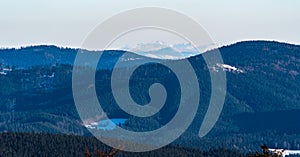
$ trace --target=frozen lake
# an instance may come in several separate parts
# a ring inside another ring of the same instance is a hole
[[[112,118],[114,119],[101,120],[98,122],[94,122],[88,125],[85,125],[85,127],[92,129],[107,130],[111,130],[115,129],[118,124],[118,126],[120,125],[124,125],[125,123],[128,119],[120,118]]]

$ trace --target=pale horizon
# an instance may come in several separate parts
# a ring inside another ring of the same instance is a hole
[[[136,8],[152,6],[166,8],[178,11],[190,17],[199,23],[208,33],[216,45],[220,46],[232,44],[239,41],[258,40],[263,40],[283,42],[300,45],[300,39],[298,36],[300,33],[300,1],[289,0],[285,1],[275,0],[268,0],[264,1],[254,0],[238,1],[240,0],[219,1],[215,0],[207,1],[200,1],[192,0],[187,2],[176,0],[171,2],[158,0],[150,1],[127,0],[129,1],[104,1],[94,0],[88,1],[72,0],[61,1],[57,0],[49,1],[27,0],[29,1],[5,0],[1,0],[0,11],[0,18],[1,22],[0,29],[0,48],[20,47],[24,47],[32,45],[55,45],[61,47],[80,48],[82,43],[89,33],[99,24],[112,16],[124,11]],[[127,41],[130,43],[135,41]]]

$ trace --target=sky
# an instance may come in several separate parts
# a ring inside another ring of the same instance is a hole
[[[297,44],[300,44],[300,0],[199,0],[167,0],[111,0],[107,1],[101,0],[28,0],[24,1],[16,0],[0,0],[0,47],[16,47],[32,45],[42,45],[40,44],[55,45],[65,47],[80,47],[86,36],[99,24],[113,15],[134,8],[152,6],[167,8],[178,11],[190,17],[202,25],[216,44],[221,45],[227,45],[238,41],[249,40],[273,40]],[[133,42],[128,40],[128,43]]]

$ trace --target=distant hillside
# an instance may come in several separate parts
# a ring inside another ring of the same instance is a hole
[[[26,68],[34,66],[44,65],[48,65],[63,64],[72,64],[74,61],[77,51],[76,49],[62,48],[61,48],[54,46],[30,46],[32,47],[28,47],[17,49],[1,49],[0,52],[0,60],[3,65],[7,65],[16,66],[19,68]]]
[[[73,64],[77,53],[79,52],[92,53],[90,54],[97,53],[103,53],[101,63],[98,67],[99,68],[111,69],[113,64],[116,60],[120,58],[121,63],[120,65],[125,67],[128,66],[128,67],[133,66],[130,61],[133,59],[141,61],[146,60],[155,60],[128,52],[126,57],[121,56],[125,53],[125,51],[109,50],[105,51],[105,54],[101,51],[91,51],[75,49],[67,48],[61,48],[54,46],[48,46],[34,46],[26,47],[18,49],[0,49],[0,62],[4,67],[7,66],[19,68],[23,69],[24,68],[29,68],[35,66],[53,65],[58,64]]]

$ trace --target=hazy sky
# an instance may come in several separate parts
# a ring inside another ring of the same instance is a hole
[[[111,0],[107,1],[99,0],[25,0],[0,0],[0,47],[16,47],[28,45],[51,44],[67,47],[79,47],[84,39],[90,31],[100,23],[111,16],[120,12],[134,8],[148,6],[155,6],[173,9],[183,13],[200,23],[209,33],[212,38],[217,44],[222,45],[231,43],[242,40],[260,39],[275,40],[293,43],[300,44],[300,0],[208,0],[204,1],[198,0],[180,0]]]

